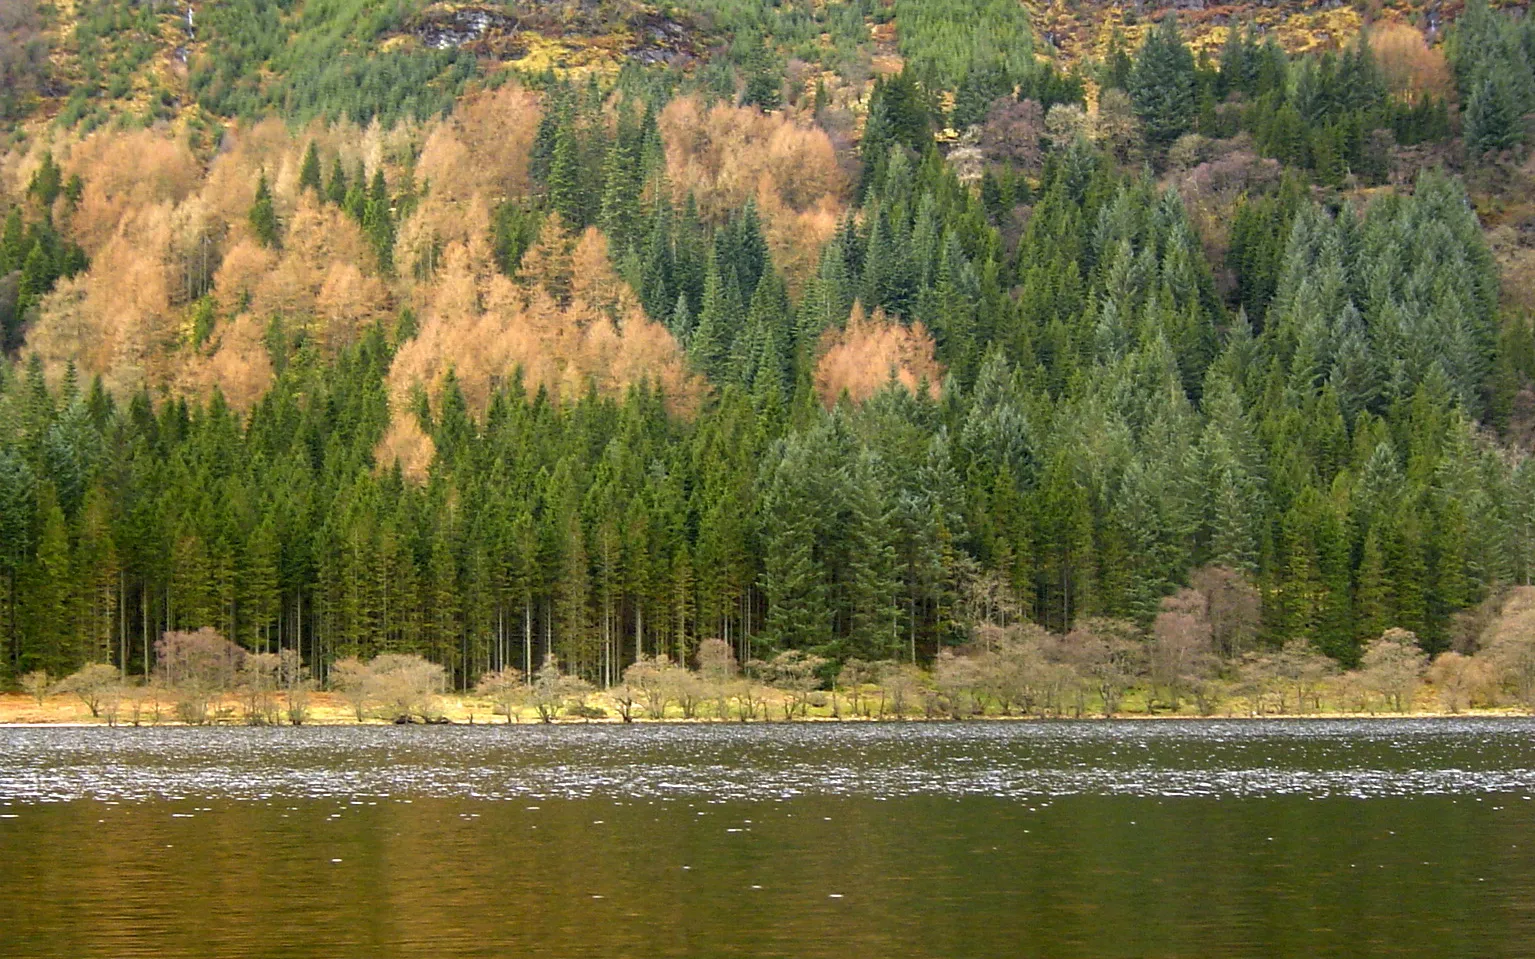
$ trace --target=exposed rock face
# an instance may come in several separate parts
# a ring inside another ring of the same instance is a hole
[[[605,3],[583,0],[574,5],[558,5],[542,0],[520,0],[505,7],[432,5],[422,12],[402,31],[428,50],[464,49],[480,55],[509,60],[523,59],[532,34],[567,45],[591,44],[643,63],[671,63],[693,56],[694,25],[657,12],[653,8],[633,2]]]
[[[643,63],[669,63],[691,54],[690,29],[683,24],[663,16],[646,14],[634,18],[630,25],[637,41],[626,52],[629,57]]]
[[[518,19],[503,12],[483,7],[463,7],[454,9],[435,8],[425,11],[409,29],[428,48],[441,50],[470,46],[494,37],[515,33],[519,25]]]

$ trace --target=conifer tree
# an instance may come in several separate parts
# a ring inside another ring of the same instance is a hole
[[[366,202],[362,219],[363,229],[375,252],[381,272],[388,273],[393,270],[393,252],[395,232],[393,211],[386,181],[381,168],[375,171]]]
[[[275,247],[278,243],[278,222],[266,177],[264,171],[260,176],[254,200],[247,217],[250,226],[259,242],[268,247]]]
[[[548,182],[549,203],[571,229],[580,230],[586,225],[584,199],[581,193],[581,165],[580,146],[575,130],[569,125],[563,125],[556,130]]]
[[[1465,135],[1467,144],[1471,151],[1479,155],[1506,150],[1516,146],[1522,138],[1512,92],[1508,83],[1489,70],[1474,87],[1468,103]]]
[[[1148,144],[1158,150],[1165,150],[1178,137],[1192,128],[1197,111],[1194,61],[1180,34],[1175,15],[1169,14],[1151,31],[1136,58],[1129,82],[1132,101],[1144,128]]]
[[[307,190],[313,190],[319,196],[321,189],[321,167],[316,144],[312,139],[308,145],[301,166],[299,180],[300,191]]]
[[[601,206],[601,226],[617,248],[625,250],[635,239],[641,216],[640,201],[642,190],[641,172],[637,158],[624,142],[623,137],[617,137],[609,147],[604,162],[603,180],[604,184]]]
[[[338,206],[342,206],[346,200],[348,192],[347,180],[339,153],[334,161],[329,179],[325,189],[325,199]]]

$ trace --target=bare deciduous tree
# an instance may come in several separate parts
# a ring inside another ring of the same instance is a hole
[[[1121,163],[1130,164],[1139,158],[1139,146],[1142,141],[1140,126],[1128,94],[1116,88],[1110,88],[1102,92],[1093,126],[1094,138]]]
[[[330,685],[341,694],[351,708],[357,721],[361,722],[365,719],[367,703],[371,692],[369,687],[370,671],[362,661],[355,657],[346,657],[333,663],[330,670]]]
[[[476,685],[476,693],[492,702],[495,708],[503,713],[507,718],[507,724],[514,724],[517,719],[518,708],[527,696],[527,684],[521,671],[513,667],[505,667],[499,670],[485,673]]]
[[[970,680],[974,685],[972,693],[983,708],[987,701],[994,703],[1003,715],[1010,715],[1016,705],[1027,714],[1032,713],[1051,695],[1053,664],[1049,661],[1057,646],[1049,632],[1034,624],[1018,620],[1008,625],[982,624],[975,627],[972,647],[968,652]]]
[[[1449,713],[1459,713],[1470,707],[1474,702],[1485,700],[1496,685],[1495,673],[1490,663],[1486,660],[1449,651],[1441,654],[1432,663],[1428,672],[1428,679],[1433,683],[1442,707]]]
[[[1019,101],[1009,95],[994,100],[988,111],[981,129],[980,146],[990,160],[997,163],[1010,163],[1029,170],[1037,170],[1042,160],[1042,141],[1045,134],[1045,115],[1038,102],[1031,99]]]
[[[811,693],[821,686],[819,671],[828,662],[822,657],[797,650],[786,650],[779,653],[768,663],[765,671],[775,685],[789,693],[783,705],[784,720],[791,720],[796,713],[803,717],[807,711]]]
[[[1089,683],[1100,698],[1105,717],[1112,717],[1118,712],[1125,692],[1140,678],[1144,671],[1145,650],[1140,631],[1134,624],[1119,620],[1095,618],[1080,622],[1065,639],[1081,678]]]
[[[19,682],[23,691],[34,698],[38,707],[42,706],[44,700],[51,690],[52,686],[51,678],[45,670],[33,670],[22,675]]]
[[[1264,715],[1266,702],[1277,686],[1277,668],[1272,655],[1256,651],[1250,651],[1242,655],[1237,667],[1238,689],[1248,703],[1250,715]]]
[[[1320,691],[1325,680],[1336,671],[1336,666],[1330,658],[1314,649],[1306,639],[1293,639],[1288,641],[1273,660],[1276,679],[1284,684],[1293,696],[1295,711],[1303,713],[1310,708],[1320,708]]]
[[[398,722],[408,722],[418,718],[423,722],[434,722],[441,718],[440,698],[446,683],[445,668],[412,654],[380,654],[368,663],[372,698],[381,704],[386,717]]]
[[[737,719],[741,722],[751,722],[761,711],[765,720],[767,707],[766,696],[767,691],[763,678],[768,668],[767,663],[757,659],[750,659],[743,665],[740,676],[730,687],[735,702]]]
[[[975,659],[964,653],[951,649],[941,649],[935,659],[932,670],[934,687],[941,698],[941,704],[951,718],[958,719],[983,711],[976,692],[980,684],[980,674]]]
[[[1161,609],[1154,622],[1150,659],[1150,676],[1153,689],[1160,687],[1174,710],[1178,709],[1185,694],[1209,677],[1216,664],[1212,646],[1212,632],[1208,617],[1208,599],[1195,589],[1185,589],[1162,600]]]
[[[923,688],[923,674],[915,665],[887,660],[874,664],[875,671],[881,694],[878,718],[883,719],[887,711],[902,719]]]
[[[674,664],[666,672],[664,677],[668,698],[677,703],[682,712],[682,718],[690,720],[696,718],[699,707],[705,696],[705,689],[700,677],[684,667]]]
[[[130,696],[130,689],[119,681],[102,688],[100,703],[101,716],[105,719],[109,727],[118,726],[123,702]]]
[[[246,654],[239,669],[238,685],[247,725],[274,725],[281,721],[277,695],[279,682],[279,655],[274,653]]]
[[[621,721],[627,724],[633,722],[633,717],[636,710],[641,707],[644,695],[644,691],[638,686],[625,679],[607,690],[608,695],[618,710]]]
[[[664,719],[667,706],[679,691],[679,678],[676,674],[682,669],[665,657],[666,656],[642,656],[625,670],[623,676],[625,684],[634,690],[636,696],[643,704],[647,715],[653,719]]]
[[[285,694],[287,719],[291,725],[298,726],[308,721],[310,709],[310,694],[313,688],[308,669],[303,664],[301,653],[295,649],[282,649],[278,655],[278,677]]]
[[[1225,659],[1234,659],[1248,648],[1256,636],[1261,614],[1261,604],[1257,589],[1243,573],[1223,566],[1207,566],[1195,571],[1190,577],[1191,587],[1204,595],[1207,604],[1206,616],[1210,624],[1212,642],[1217,653]]]
[[[119,685],[121,680],[120,674],[115,667],[105,664],[88,664],[78,671],[62,679],[54,688],[57,692],[74,694],[87,706],[92,717],[98,717],[108,690]]]
[[[1492,665],[1499,683],[1521,706],[1535,711],[1535,587],[1522,587],[1512,591],[1502,610],[1483,636],[1484,654]]]
[[[697,656],[699,672],[710,697],[714,700],[716,718],[723,720],[728,718],[730,686],[737,669],[735,656],[728,642],[718,638],[711,638],[701,642]]]
[[[851,709],[855,715],[868,715],[863,709],[863,689],[875,676],[870,664],[861,659],[854,657],[846,660],[838,672],[834,686],[847,690]]]
[[[167,631],[155,645],[161,678],[174,696],[178,717],[185,723],[197,725],[208,722],[210,707],[231,690],[246,652],[209,626],[195,631]]]
[[[1411,705],[1412,697],[1422,674],[1427,658],[1418,645],[1416,635],[1410,631],[1398,628],[1390,628],[1368,645],[1361,660],[1361,671],[1363,682],[1397,712],[1403,712]]]
[[[530,699],[542,722],[552,724],[561,710],[575,706],[584,706],[586,697],[591,689],[591,685],[578,677],[561,673],[556,657],[549,655],[537,672],[530,690]]]

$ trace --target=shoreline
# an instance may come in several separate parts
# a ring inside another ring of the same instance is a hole
[[[668,717],[662,719],[636,717],[627,723],[617,717],[591,719],[566,716],[549,723],[527,716],[510,723],[500,716],[490,721],[449,719],[428,723],[419,722],[401,723],[383,719],[364,720],[327,718],[308,721],[296,727],[288,723],[249,723],[239,720],[192,724],[169,718],[160,721],[120,722],[111,725],[105,719],[0,720],[0,729],[88,728],[118,729],[183,728],[300,728],[397,727],[426,728],[447,726],[458,728],[482,727],[611,726],[734,726],[914,724],[955,725],[994,723],[1093,723],[1181,722],[1222,724],[1282,721],[1341,721],[1358,720],[1383,722],[1470,719],[1535,719],[1535,713],[1502,709],[1484,709],[1459,712],[1423,711],[1400,713],[1344,713],[1336,712],[1206,716],[1173,714],[1156,715],[1134,714],[1071,716],[974,716],[959,718],[919,716],[853,717],[808,716],[789,720],[774,718],[752,720]]]
[[[424,725],[474,726],[697,725],[815,724],[820,725],[912,722],[937,723],[1183,722],[1218,723],[1293,720],[1517,719],[1533,717],[1535,713],[1508,706],[1470,708],[1450,713],[1428,696],[1420,696],[1407,712],[1319,710],[1255,714],[1245,711],[1240,699],[1228,709],[1206,716],[1190,711],[1120,711],[1110,717],[1098,712],[1056,715],[985,713],[956,717],[909,710],[903,715],[877,715],[878,700],[863,700],[867,715],[844,700],[836,716],[825,702],[787,720],[782,713],[787,700],[772,699],[745,723],[733,709],[724,719],[710,709],[687,719],[672,705],[663,718],[650,717],[638,708],[628,723],[612,699],[598,692],[586,699],[592,715],[565,714],[546,724],[532,706],[517,707],[514,721],[485,701],[473,696],[443,695],[434,709],[435,722],[398,723],[373,711],[359,721],[353,705],[337,692],[311,692],[307,717],[301,725],[318,727]],[[132,708],[121,706],[115,723],[108,723],[105,707],[100,716],[92,717],[83,701],[71,694],[50,694],[40,704],[30,695],[0,692],[0,728],[90,727],[123,728],[170,726],[270,727],[290,725],[282,708],[267,715],[273,722],[247,722],[243,704],[232,698],[212,702],[208,722],[200,724],[181,722],[169,697],[141,706],[136,723]]]

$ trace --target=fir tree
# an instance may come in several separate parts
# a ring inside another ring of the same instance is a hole
[[[341,207],[345,202],[348,192],[348,185],[341,159],[338,153],[333,164],[329,180],[325,189],[325,198],[331,203]]]
[[[263,171],[259,179],[254,200],[246,218],[255,236],[262,245],[269,247],[276,247],[278,243],[278,222],[267,180]]]
[[[1197,111],[1194,61],[1179,32],[1176,17],[1170,13],[1151,31],[1136,58],[1129,89],[1136,112],[1144,127],[1147,141],[1154,149],[1165,150],[1178,137],[1192,128]]]
[[[1466,143],[1473,153],[1480,155],[1509,149],[1519,144],[1523,138],[1510,85],[1489,71],[1474,88],[1467,106]]]
[[[299,190],[313,190],[319,197],[321,189],[321,166],[316,144],[312,139],[308,145],[301,166],[299,180]]]

